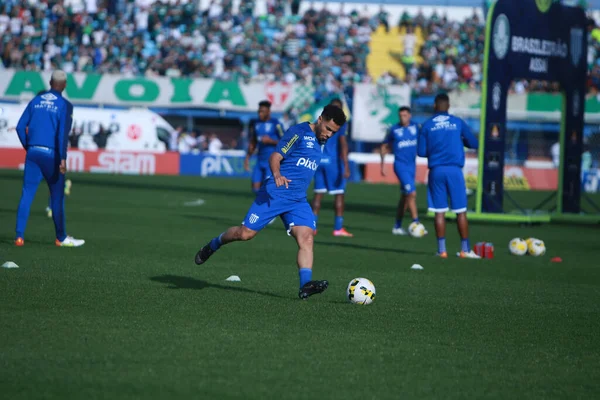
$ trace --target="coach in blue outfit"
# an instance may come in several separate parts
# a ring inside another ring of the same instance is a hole
[[[26,156],[22,194],[17,213],[16,234],[15,245],[24,246],[24,234],[32,202],[40,182],[45,179],[49,187],[51,195],[51,205],[56,234],[56,245],[62,247],[80,247],[86,242],[66,235],[65,229],[64,196],[68,135],[71,129],[73,108],[72,104],[63,97],[62,93],[66,86],[66,76],[65,72],[58,70],[52,73],[50,84],[50,90],[38,94],[29,102],[18,123],[16,130],[21,143],[27,152]]]

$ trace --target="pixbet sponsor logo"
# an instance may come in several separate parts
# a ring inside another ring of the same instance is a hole
[[[412,147],[417,146],[417,140],[415,139],[411,139],[413,140],[403,140],[398,142],[397,146],[399,149],[408,147]]]
[[[305,158],[303,157],[299,159],[296,165],[296,166],[300,166],[316,171],[318,164],[316,161]]]

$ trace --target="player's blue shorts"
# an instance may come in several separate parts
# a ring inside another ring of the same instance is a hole
[[[332,195],[345,194],[346,180],[344,177],[344,166],[337,163],[333,163],[329,164],[321,164],[316,171],[314,181],[314,193],[328,193]]]
[[[269,162],[262,162],[258,161],[255,165],[252,172],[252,183],[262,183],[271,173],[270,167],[268,163]]]
[[[408,170],[402,167],[404,166],[394,164],[394,171],[396,175],[399,180],[402,193],[406,194],[410,194],[416,191],[415,181],[415,177],[416,171],[412,170]]]
[[[306,199],[300,201],[287,199],[282,197],[277,197],[271,196],[264,188],[259,191],[242,224],[248,228],[257,231],[262,230],[273,218],[280,217],[289,235],[293,226],[307,226],[316,231],[316,220],[311,208]]]
[[[462,213],[467,211],[467,202],[466,187],[462,168],[455,166],[439,166],[429,170],[428,185],[428,194],[429,210],[433,212],[445,212],[449,210],[448,197],[450,198],[451,211],[455,213]]]

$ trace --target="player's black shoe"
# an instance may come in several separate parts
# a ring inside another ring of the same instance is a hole
[[[209,242],[208,244],[201,248],[202,249],[196,253],[195,258],[195,262],[198,266],[206,262],[214,252],[211,248]]]
[[[328,285],[328,281],[323,280],[321,281],[309,281],[300,289],[299,294],[299,298],[305,300],[312,295],[321,293],[327,289]]]

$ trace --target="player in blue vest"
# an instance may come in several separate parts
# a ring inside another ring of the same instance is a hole
[[[254,167],[252,174],[252,190],[257,194],[263,181],[270,175],[269,158],[276,148],[278,142],[284,134],[283,126],[278,119],[271,117],[271,103],[267,100],[259,102],[258,119],[251,120],[249,126],[249,142],[247,154],[244,163],[245,170],[250,171],[249,162],[256,149],[258,149],[258,160]]]
[[[321,202],[325,192],[334,195],[334,204],[335,212],[333,236],[353,237],[353,234],[347,231],[343,225],[344,201],[346,182],[350,175],[350,171],[348,159],[348,147],[346,135],[347,122],[340,129],[324,146],[321,163],[315,174],[314,189],[314,196],[312,204],[313,213],[317,219],[321,206]],[[330,104],[343,110],[343,105],[340,99],[333,99]]]
[[[246,241],[255,237],[273,218],[280,216],[289,235],[295,238],[298,245],[297,262],[300,283],[299,298],[306,299],[312,295],[323,292],[329,286],[326,280],[312,281],[314,231],[316,227],[316,220],[306,197],[306,192],[321,161],[322,147],[340,128],[346,121],[345,114],[339,107],[327,105],[316,123],[302,123],[290,127],[278,144],[269,159],[270,173],[262,185],[241,226],[231,227],[213,239],[198,251],[195,257],[196,264],[203,264],[222,246],[235,241]]]
[[[411,111],[409,107],[403,106],[398,109],[399,123],[392,126],[389,130],[381,146],[380,152],[381,156],[381,174],[385,177],[384,160],[386,149],[394,154],[394,171],[400,183],[401,197],[398,204],[395,224],[392,230],[393,235],[405,235],[408,233],[402,227],[402,221],[406,210],[408,207],[413,222],[419,222],[416,198],[416,188],[415,183],[416,169],[417,142],[419,126],[411,122]]]
[[[53,72],[50,82],[50,90],[34,97],[29,103],[18,122],[16,130],[20,141],[27,152],[26,156],[22,194],[17,213],[16,234],[15,245],[24,246],[24,234],[32,202],[40,182],[45,179],[50,189],[52,210],[56,236],[55,245],[63,247],[80,247],[86,242],[66,235],[65,228],[64,201],[64,195],[67,151],[69,128],[72,123],[72,115],[73,105],[61,96],[66,86],[66,74],[62,71],[58,70]]]
[[[435,226],[438,243],[438,255],[443,258],[448,258],[445,240],[445,214],[449,209],[448,197],[450,200],[450,209],[457,214],[457,221],[458,229],[461,239],[461,251],[456,255],[462,258],[481,258],[470,249],[468,229],[466,186],[462,169],[465,162],[464,146],[473,149],[478,149],[478,141],[466,123],[461,119],[448,113],[450,105],[449,98],[446,94],[440,94],[436,96],[434,105],[435,115],[424,123],[419,134],[417,152],[419,156],[428,158],[429,175],[428,179],[429,199],[429,210],[435,212]]]

